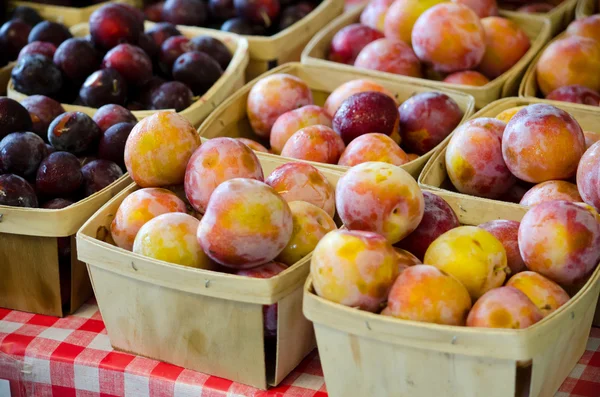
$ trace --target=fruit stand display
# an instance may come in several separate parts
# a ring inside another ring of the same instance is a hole
[[[579,0],[577,4],[575,17],[578,19],[593,15],[599,11],[598,5],[599,7],[598,1],[594,0]]]
[[[473,113],[474,99],[467,94],[431,88],[415,82],[388,81],[377,76],[370,76],[354,70],[337,70],[328,66],[313,66],[296,63],[291,63],[275,69],[249,83],[232,96],[210,115],[198,130],[203,138],[213,138],[222,136],[247,138],[257,140],[284,156],[289,152],[282,150],[300,128],[317,124],[332,125],[332,113],[345,102],[347,98],[362,91],[376,90],[393,97],[399,102],[409,104],[408,99],[415,94],[435,96],[438,100],[437,108],[440,118],[444,120],[441,124],[447,124],[449,119],[455,125],[465,120]],[[280,131],[275,123],[279,112],[281,119],[287,117],[285,105],[278,97],[283,88],[275,85],[275,91],[269,91],[264,94],[264,98],[271,98],[282,108],[275,108],[270,116],[273,128],[269,127],[258,132],[262,135],[257,135],[248,114],[248,100],[253,88],[273,75],[290,76],[306,93],[306,101],[299,106],[293,104],[290,110],[305,105],[308,110],[315,111],[306,114],[306,120],[294,121]],[[343,172],[348,169],[347,165],[337,166],[342,150],[331,158],[316,160],[316,157],[302,155],[313,153],[308,147],[304,151],[298,148],[287,156],[327,168]],[[416,178],[435,149],[429,148],[415,158],[407,158],[403,151],[394,143],[395,149],[400,151],[402,167]],[[389,125],[399,122],[395,104],[390,100],[394,115]],[[439,137],[434,143],[436,147],[446,138],[447,134]],[[387,102],[382,100],[381,104],[375,105],[378,109]],[[418,115],[421,110],[414,108],[414,114]],[[273,154],[264,154],[272,158],[279,157]],[[345,143],[340,141],[341,149],[345,148]],[[323,107],[311,106],[313,103]],[[375,126],[363,126],[367,129]],[[406,113],[412,113],[409,108]],[[452,111],[456,106],[457,112]]]
[[[461,91],[474,96],[477,108],[481,108],[494,100],[517,93],[521,79],[528,65],[538,52],[551,39],[551,27],[547,19],[533,15],[500,11],[500,15],[514,23],[503,26],[502,20],[488,21],[494,35],[515,35],[513,40],[521,42],[518,46],[513,45],[517,55],[512,54],[500,63],[497,60],[506,49],[502,48],[493,56],[490,49],[490,61],[486,67],[485,76],[477,72],[450,73],[445,81],[441,81],[444,75],[433,71],[427,71],[424,76],[419,69],[409,68],[409,64],[419,66],[419,60],[411,48],[406,45],[382,48],[391,40],[383,38],[393,35],[404,37],[402,27],[406,22],[399,15],[397,24],[385,29],[395,32],[384,35],[373,30],[365,16],[367,8],[358,8],[339,17],[313,37],[303,52],[302,60],[304,64],[327,66],[340,70],[357,71],[356,65],[362,65],[360,71],[370,75],[403,82],[416,82],[436,87]],[[337,40],[340,52],[335,55],[331,53],[332,40]],[[393,51],[399,51],[394,57],[404,60],[392,65]],[[380,60],[375,60],[380,56],[369,52],[371,48],[376,52],[385,53]],[[429,22],[420,27],[425,28],[438,22]],[[496,65],[506,64],[501,70],[495,70]],[[405,39],[410,40],[410,31]],[[378,25],[377,29],[383,31],[382,27]],[[350,27],[356,30],[355,36]],[[359,22],[365,26],[357,27]],[[501,37],[494,36],[497,41]],[[452,40],[460,40],[457,36]],[[519,32],[525,32],[525,37]]]

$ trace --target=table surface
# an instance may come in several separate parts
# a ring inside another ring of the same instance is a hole
[[[0,308],[0,378],[13,381],[13,397],[111,397],[116,396],[159,397],[327,397],[326,390],[318,355],[313,352],[277,387],[264,391],[157,361],[114,351],[111,346],[96,303],[91,300],[73,315],[63,319],[9,310]],[[593,328],[587,346],[587,350],[555,397],[600,397],[600,328]],[[24,364],[29,365],[24,373],[19,367]],[[17,379],[22,388],[15,389]]]

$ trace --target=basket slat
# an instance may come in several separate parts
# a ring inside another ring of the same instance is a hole
[[[576,8],[575,15],[576,19],[580,19],[598,13],[598,0],[578,0]]]

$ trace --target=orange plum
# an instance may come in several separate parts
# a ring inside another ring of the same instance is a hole
[[[369,133],[360,136],[351,141],[342,154],[337,164],[351,167],[365,162],[374,161],[387,163],[399,166],[404,164],[409,161],[407,154],[387,135],[378,133]]]
[[[526,295],[538,308],[545,317],[567,302],[570,298],[566,291],[554,282],[538,273],[530,271],[524,271],[510,278],[506,285],[518,289]]]
[[[298,109],[292,110],[283,114],[277,118],[271,130],[270,141],[271,148],[274,154],[280,154],[285,144],[294,133],[306,127],[316,125],[323,125],[328,127],[332,127],[332,119],[323,108],[315,105],[308,105]]]
[[[505,286],[489,291],[475,302],[467,318],[467,326],[472,327],[519,329],[526,328],[536,323],[542,319],[543,315],[532,301],[521,291],[513,287]]]
[[[553,180],[540,183],[531,188],[523,197],[520,202],[521,205],[532,207],[546,201],[561,200],[576,202],[583,202],[576,185],[567,181],[557,180]]]

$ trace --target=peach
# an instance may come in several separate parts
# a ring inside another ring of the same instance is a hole
[[[446,0],[396,0],[388,9],[384,19],[383,27],[383,31],[388,38],[402,41],[410,45],[411,43],[411,35],[413,27],[420,15],[428,9],[437,4],[444,2]]]
[[[600,42],[584,37],[572,36],[557,40],[547,46],[540,57],[536,67],[536,78],[539,87],[544,96],[558,88],[570,85],[579,85],[587,87],[597,92],[600,92],[600,74],[594,72],[600,69]]]
[[[445,157],[447,173],[452,183],[460,193],[490,198],[498,198],[508,191],[516,180],[506,165],[502,153],[502,137],[506,124],[496,119],[488,118],[478,118],[467,122],[456,129],[447,146]]]
[[[535,4],[526,5],[521,7],[517,9],[517,12],[536,14],[539,13],[547,13],[553,10],[554,6],[552,4],[544,3],[533,3]]]
[[[593,106],[600,106],[600,94],[592,89],[578,85],[570,85],[557,88],[546,96],[546,99],[551,100],[582,104]]]
[[[254,151],[266,153],[271,153],[268,149],[258,142],[254,140],[246,138],[236,138],[238,141],[244,144]]]
[[[465,325],[467,315],[471,307],[471,298],[465,287],[455,278],[430,265],[417,265],[406,269],[398,277],[391,288],[386,308],[382,311],[382,315],[391,316],[399,319],[447,325]]]
[[[299,201],[304,201],[312,204],[322,209],[332,218],[335,213],[335,191],[333,187],[324,175],[316,168],[310,164],[299,162],[292,162],[277,167],[268,177],[265,182],[270,186],[288,202]]]
[[[523,197],[520,202],[521,205],[532,207],[546,201],[561,200],[576,202],[583,202],[576,185],[567,181],[557,180],[553,180],[540,183],[531,188]]]
[[[339,160],[338,164],[344,166],[351,166],[370,161],[377,161],[391,164],[399,166],[404,164],[409,161],[407,154],[387,135],[378,133],[369,133],[360,136],[349,143]]]
[[[496,0],[452,0],[453,2],[465,5],[472,9],[476,13],[479,18],[484,18],[498,15],[498,6]]]
[[[513,107],[505,110],[498,114],[495,118],[505,123],[508,123],[514,116],[517,113],[522,109],[526,107],[527,106],[516,106],[518,107]]]
[[[492,16],[482,19],[481,23],[485,32],[486,42],[486,46],[485,53],[477,69],[490,79],[498,77],[506,72],[518,62],[527,52],[531,45],[529,38],[525,32],[514,22],[505,18]]]
[[[596,142],[588,149],[582,157],[577,170],[577,184],[579,192],[584,202],[600,211],[600,143]]]
[[[336,205],[339,216],[346,227],[351,230],[362,230],[375,232],[384,235],[391,244],[401,240],[416,229],[423,217],[424,209],[424,200],[423,195],[415,180],[404,170],[394,165],[378,162],[366,162],[353,167],[343,176],[339,179],[336,189]]]
[[[592,15],[574,21],[569,25],[565,32],[567,36],[578,36],[590,38],[600,42],[600,15]]]
[[[526,328],[536,323],[542,319],[543,315],[534,303],[521,291],[513,287],[506,286],[491,290],[476,301],[467,318],[467,326],[472,327],[519,329]]]
[[[287,74],[274,74],[258,80],[250,91],[247,100],[247,112],[249,121],[252,128],[255,133],[262,137],[268,138],[271,132],[271,128],[279,116],[287,112],[304,106],[313,104],[312,92],[306,83],[298,77]]]
[[[199,223],[197,219],[190,215],[183,213],[174,212],[160,215],[146,222],[140,229],[136,236],[133,246],[133,252],[144,256],[163,261],[184,266],[206,269],[211,269],[213,264],[200,247],[196,238],[196,233]]]
[[[599,141],[600,141],[600,133],[589,131],[583,131],[584,135],[586,147],[586,151],[588,149],[594,144]]]
[[[293,219],[293,230],[292,235],[288,243],[281,253],[277,256],[276,260],[281,262],[290,266],[299,261],[314,250],[318,242],[330,231],[337,229],[337,227],[331,216],[327,214],[324,210],[314,205],[304,201],[292,201],[289,204]]]
[[[421,61],[432,65],[434,70],[439,72],[450,73],[475,68],[481,61],[485,52],[485,32],[475,12],[465,5],[450,3],[441,3],[424,12],[418,19],[412,31],[412,40],[413,48],[417,56]]]
[[[392,286],[400,271],[398,265],[397,255],[385,238],[379,234],[365,231],[335,230],[325,235],[316,246],[312,256],[310,268],[315,292],[321,297],[330,301],[372,312],[378,312],[385,301]]]
[[[461,121],[463,116],[463,112],[455,101],[446,94],[438,92],[425,92],[414,95],[403,103],[399,108],[400,118],[400,131],[402,138],[402,143],[405,148],[411,152],[422,155],[430,151],[443,141],[447,137]]]
[[[448,203],[440,197],[430,192],[423,191],[424,203],[424,214],[422,219],[417,228],[410,234],[396,245],[412,253],[421,260],[423,260],[425,253],[432,242],[447,231],[460,226],[458,218]]]
[[[137,190],[126,197],[121,203],[111,224],[110,229],[111,235],[117,246],[132,251],[134,240],[139,230],[145,223],[159,215],[172,212],[186,212],[186,204],[181,200],[172,192],[166,189],[158,188],[147,188]]]
[[[557,284],[549,279],[535,272],[529,271],[525,271],[511,277],[506,285],[517,289],[524,293],[538,308],[544,317],[550,314],[568,301],[570,298],[566,291]]]
[[[448,231],[439,237],[430,245],[425,254],[423,262],[434,266],[455,277],[464,284],[473,299],[477,299],[488,291],[501,286],[510,270],[507,265],[506,251],[503,245],[494,235],[483,229],[472,226],[459,226]]]
[[[349,81],[341,85],[332,92],[328,97],[324,105],[325,110],[327,114],[333,117],[343,102],[351,96],[358,93],[373,91],[385,94],[395,100],[395,96],[383,86],[379,84],[366,79],[358,79]]]
[[[332,127],[332,119],[324,109],[315,105],[308,105],[300,108],[286,112],[277,118],[271,130],[270,141],[271,149],[274,154],[280,154],[285,144],[294,133],[306,127],[316,125],[323,125],[328,127]]]
[[[384,31],[384,22],[389,8],[396,0],[370,0],[366,6],[360,16],[360,23],[367,26],[380,31]]]
[[[482,74],[476,71],[467,71],[456,72],[451,74],[444,78],[443,82],[454,84],[473,86],[484,86],[490,82],[488,78]]]
[[[551,201],[541,203],[528,211],[523,218],[520,225],[518,238],[521,254],[529,270],[537,272],[564,286],[570,286],[578,283],[590,274],[600,259],[600,224],[594,212],[589,209],[572,202],[562,201]]]
[[[125,145],[124,156],[125,164],[131,178],[141,187],[158,187],[183,183],[187,163],[191,156],[201,143],[197,131],[185,118],[174,112],[160,111],[139,121],[130,133]]]
[[[421,63],[409,45],[401,41],[385,38],[380,38],[366,45],[359,53],[354,63],[354,67],[380,71],[400,75],[414,77],[422,77]]]
[[[263,171],[260,163],[254,152],[247,146],[234,138],[216,138],[208,141],[195,151],[188,163],[186,170],[184,184],[186,196],[189,202],[195,210],[201,213],[205,212],[213,191],[222,183],[233,178],[248,178],[264,181]]]
[[[330,44],[328,58],[330,61],[352,65],[360,52],[364,47],[375,40],[385,37],[381,32],[377,30],[359,23],[355,23],[344,27],[335,34]]]
[[[519,251],[518,240],[518,232],[520,223],[516,221],[506,220],[494,220],[479,225],[479,227],[489,232],[499,240],[505,248],[507,257],[507,264],[510,269],[510,274],[515,274],[527,269]]]
[[[259,181],[253,179],[235,178],[222,183],[214,190],[205,213],[198,228],[197,237],[201,247],[210,258],[222,265],[236,269],[252,268],[273,260],[285,247],[289,241],[293,230],[292,214],[286,201],[269,186]]]
[[[293,134],[284,146],[281,152],[281,156],[302,160],[333,164],[337,164],[338,160],[345,148],[343,140],[335,131],[328,127],[323,125],[313,125],[302,129]]]
[[[567,179],[575,175],[579,161],[585,150],[585,142],[582,130],[577,122],[570,114],[563,110],[548,104],[535,104],[526,107],[518,112],[507,125],[502,140],[502,154],[508,168],[515,176],[527,182],[536,183],[558,179]]]

